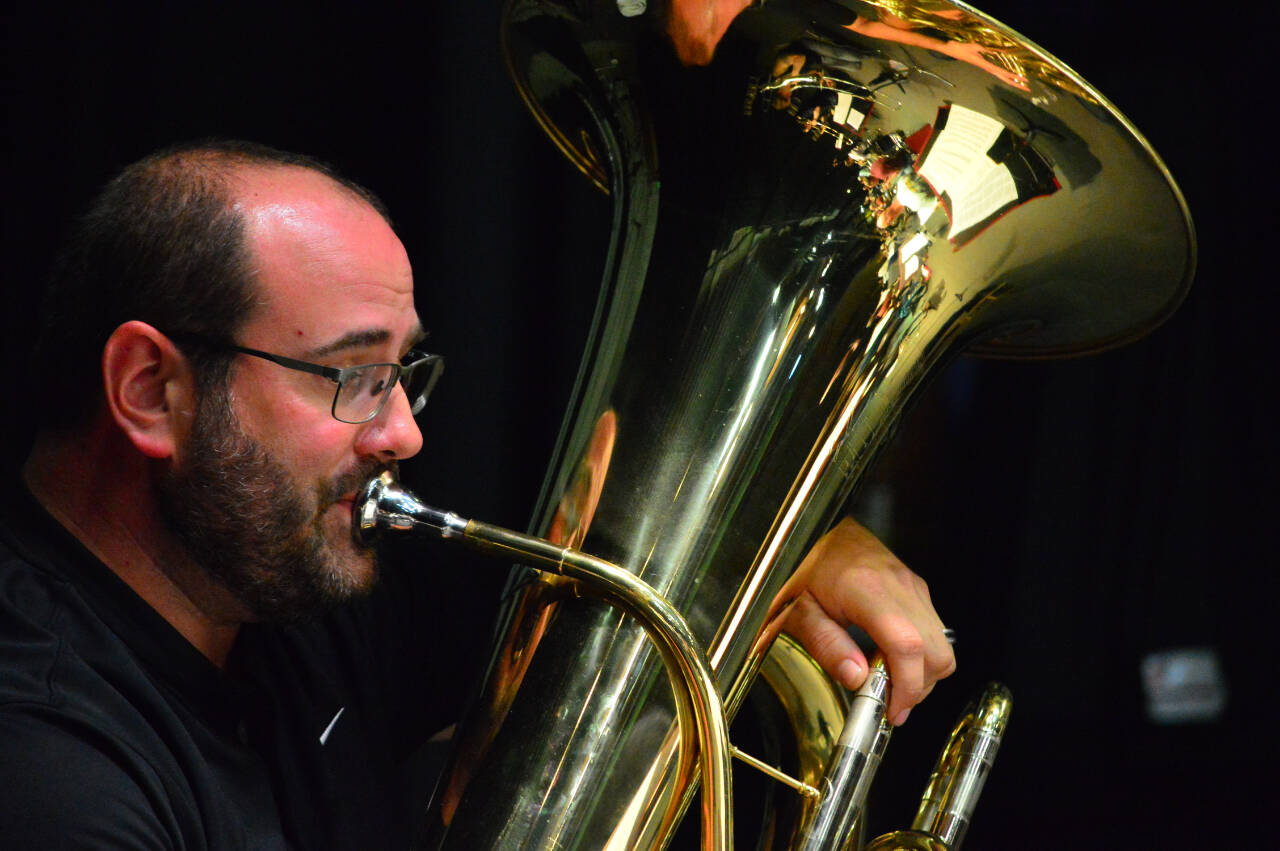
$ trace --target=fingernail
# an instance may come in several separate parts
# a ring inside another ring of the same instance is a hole
[[[839,665],[837,672],[840,680],[848,689],[855,689],[861,686],[863,670],[853,659],[847,659]]]
[[[900,726],[905,723],[910,713],[910,708],[908,708],[899,713],[893,720],[892,722],[894,726]]]

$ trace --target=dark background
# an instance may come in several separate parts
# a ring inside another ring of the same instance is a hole
[[[1275,109],[1263,24],[1135,4],[999,1],[981,6],[1069,62],[1122,109],[1160,152],[1185,191],[1200,234],[1200,269],[1188,301],[1168,323],[1137,345],[1078,361],[1023,364],[962,360],[940,377],[907,420],[876,474],[894,509],[884,535],[930,586],[942,616],[958,631],[960,668],[895,737],[877,794],[884,830],[906,820],[952,715],[988,678],[1007,682],[1016,696],[1013,724],[966,846],[972,848],[1225,848],[1269,816],[1279,738],[1269,726],[1274,674],[1270,538],[1277,456],[1270,426],[1273,202],[1274,157],[1265,127]],[[532,509],[573,376],[595,291],[604,206],[540,136],[506,78],[498,47],[498,2],[448,4],[90,4],[21,4],[5,17],[3,213],[6,369],[39,370],[21,352],[55,238],[94,190],[119,167],[164,144],[211,135],[244,137],[326,158],[385,197],[413,261],[431,348],[448,356],[448,371],[423,420],[428,447],[404,474],[425,497],[463,513],[523,528]],[[1222,663],[1229,702],[1216,721],[1157,725],[1146,714],[1139,669],[1147,653],[1207,647]],[[482,632],[501,578],[468,562],[435,617],[466,621]],[[5,416],[10,462],[22,455],[24,402],[10,398]]]

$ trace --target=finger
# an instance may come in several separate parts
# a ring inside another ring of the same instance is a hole
[[[955,668],[955,658],[941,621],[933,607],[927,583],[895,560],[892,568],[862,577],[859,589],[847,588],[838,604],[844,617],[861,624],[885,657],[893,688],[889,718],[899,724],[908,710],[926,696],[937,680],[950,674]]]
[[[896,727],[905,721],[910,709],[923,699],[933,682],[926,682],[925,667],[925,639],[910,621],[900,618],[884,618],[888,623],[874,624],[868,632],[884,656],[890,679],[890,699],[886,715]]]
[[[891,699],[887,712],[892,724],[900,725],[905,721],[910,709],[927,697],[938,681],[952,674],[956,669],[955,653],[942,629],[928,629],[922,635],[919,643],[908,638],[887,649],[882,647],[890,671]]]
[[[957,662],[954,647],[954,632],[943,627],[940,636],[935,636],[931,645],[931,651],[926,660],[934,681],[941,680],[952,675],[957,670]]]
[[[857,577],[858,581],[837,586],[829,598],[821,601],[837,622],[859,624],[883,655],[892,687],[888,716],[893,723],[899,724],[907,710],[923,698],[925,690],[934,680],[926,669],[926,633],[937,619],[930,616],[931,608],[921,604],[921,598],[911,586],[915,577],[903,568],[899,570],[866,572]],[[938,620],[936,630],[941,635],[941,624]]]
[[[841,663],[831,647],[856,647],[841,627],[857,623],[883,653],[892,683],[888,718],[900,725],[910,709],[931,691],[935,682],[955,670],[955,657],[945,637],[943,624],[933,607],[927,583],[888,551],[869,531],[847,518],[824,537],[809,555],[796,577],[805,589],[797,599],[808,598],[786,628],[799,638],[830,674]],[[815,639],[830,642],[820,651],[811,645]]]
[[[894,653],[902,653],[911,666],[911,677],[919,670],[919,681],[911,680],[907,688],[895,690],[894,710],[900,713],[921,701],[930,693],[936,683],[954,673],[957,666],[954,650],[944,628],[940,624],[925,627],[921,632],[922,642],[918,660],[911,657],[915,650],[913,644],[901,645],[885,654],[891,658]],[[897,724],[902,722],[898,715],[891,715]]]
[[[868,666],[865,656],[844,627],[831,618],[811,594],[806,592],[799,596],[788,613],[784,625],[785,631],[798,640],[820,665],[827,674],[847,688],[854,691],[861,686],[867,675]]]

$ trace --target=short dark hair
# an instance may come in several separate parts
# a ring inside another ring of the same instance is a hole
[[[374,194],[319,160],[250,142],[234,140],[211,140],[165,148],[127,167],[100,191],[59,249],[46,291],[33,362],[57,381],[40,381],[37,420],[42,427],[64,427],[83,422],[100,404],[102,388],[99,364],[104,344],[118,326],[130,320],[141,320],[172,336],[229,343],[251,312],[255,297],[241,214],[234,207],[232,177],[245,167],[301,167],[321,173],[371,206],[390,224],[386,208]],[[230,356],[218,349],[183,345],[193,365],[201,393],[224,384],[229,373]]]

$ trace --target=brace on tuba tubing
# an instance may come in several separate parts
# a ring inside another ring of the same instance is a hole
[[[835,517],[913,395],[937,368],[960,351],[1028,358],[1081,354],[1134,340],[1167,318],[1185,294],[1194,266],[1194,235],[1183,197],[1151,147],[1100,93],[1040,48],[970,7],[931,0],[769,0],[738,15],[706,68],[683,67],[665,37],[663,17],[639,3],[607,0],[510,0],[504,14],[504,51],[519,93],[553,142],[612,200],[613,222],[600,297],[575,391],[531,528],[535,536],[622,568],[656,591],[681,616],[704,655],[729,718],[762,672],[788,696],[792,728],[822,731],[800,753],[806,789],[822,782],[808,750],[830,749],[844,719],[809,715],[807,694],[831,696],[820,677],[778,675],[770,655],[796,566]],[[678,707],[644,625],[563,578],[517,569],[509,586],[488,673],[473,708],[458,728],[454,754],[431,806],[431,846],[458,849],[623,849],[664,847],[698,783],[676,722]],[[742,828],[787,848],[815,807],[805,802],[798,822]],[[973,786],[972,764],[956,782]]]
[[[682,618],[664,599],[637,577],[610,563],[542,539],[471,520],[423,504],[396,483],[388,472],[368,482],[358,499],[354,516],[357,533],[370,544],[384,531],[412,532],[447,540],[461,540],[484,552],[517,559],[561,577],[576,580],[589,592],[634,615],[660,651],[673,683],[682,738],[682,761],[691,766],[696,749],[708,793],[704,798],[703,825],[710,847],[729,848],[732,825],[728,732],[721,705],[707,661]]]

